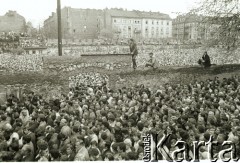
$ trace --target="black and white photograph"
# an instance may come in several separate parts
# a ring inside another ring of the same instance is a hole
[[[0,5],[0,162],[53,162],[92,161],[177,162],[237,162],[240,158],[240,0],[57,0],[1,0]]]

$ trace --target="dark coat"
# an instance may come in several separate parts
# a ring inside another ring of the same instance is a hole
[[[202,58],[204,61],[204,63],[203,63],[205,67],[210,67],[211,65],[211,63],[209,55],[206,53],[205,52]]]
[[[130,52],[134,54],[131,55],[136,56],[138,53],[137,47],[136,43],[132,43],[131,45],[130,43]]]

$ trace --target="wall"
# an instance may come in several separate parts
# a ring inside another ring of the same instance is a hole
[[[13,31],[18,33],[23,32],[25,32],[25,27],[26,25],[25,18],[17,13],[16,11],[11,11],[7,12],[4,16],[0,16],[0,32],[8,32]]]
[[[76,9],[68,7],[66,7],[61,10],[62,26],[62,35],[63,39],[94,39],[98,38],[98,35],[100,31],[103,27],[104,25],[103,12],[102,10],[88,9]],[[44,23],[44,28],[46,32],[46,36],[49,38],[57,38],[57,17],[56,13],[53,13]]]

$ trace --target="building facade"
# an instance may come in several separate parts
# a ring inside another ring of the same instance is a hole
[[[142,21],[136,13],[132,11],[129,11],[121,9],[106,9],[105,12],[105,23],[106,21],[105,28],[108,29],[110,31],[112,31],[115,38],[140,38],[141,36],[141,32],[142,26],[141,28]]]
[[[146,12],[142,12],[141,14],[142,20],[142,37],[145,38],[161,39],[162,38],[171,38],[172,36],[172,21],[170,17],[168,15],[159,13]]]
[[[172,20],[168,15],[156,12],[149,12],[135,11],[137,10],[130,11],[122,9],[106,9],[102,10],[88,9],[75,9],[68,7],[62,8],[62,30],[63,38],[84,39],[92,39],[101,37],[101,31],[107,32],[112,34],[114,38],[139,38],[137,39],[150,38],[159,39],[164,38],[168,38],[172,37]],[[52,15],[48,19],[44,21],[44,27],[45,33],[48,38],[57,38],[57,17],[56,13],[52,13]]]
[[[186,14],[188,15],[181,15],[177,17],[177,18],[173,20],[173,38],[179,41],[196,41],[207,40],[212,38],[216,36],[216,33],[218,26],[217,24],[206,23],[206,20],[205,22],[206,17],[190,14]]]
[[[106,18],[108,23],[112,25],[109,26],[113,29],[115,35],[120,38],[126,38],[147,39],[152,39],[171,38],[172,36],[172,21],[170,17],[168,15],[156,12],[147,12],[139,11],[133,10],[135,11],[129,11],[121,9],[111,9],[107,11],[107,15]]]
[[[7,12],[4,16],[0,16],[0,32],[10,32],[12,31],[16,33],[22,33],[26,32],[26,21],[24,17],[20,15],[15,11],[11,11],[11,10]]]
[[[103,11],[101,10],[89,9],[76,9],[69,7],[65,7],[61,10],[62,22],[62,35],[64,39],[92,39],[97,38],[103,25]],[[57,38],[57,15],[56,13],[52,13],[52,14],[48,19],[44,21],[44,27],[45,35],[49,38]]]

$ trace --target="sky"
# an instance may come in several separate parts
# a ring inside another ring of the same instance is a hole
[[[62,8],[66,6],[74,8],[90,8],[94,9],[115,8],[121,8],[131,10],[135,10],[150,11],[155,12],[155,11],[163,13],[169,14],[171,18],[175,18],[177,15],[177,13],[187,13],[192,7],[197,5],[197,0],[61,0],[61,6]],[[52,12],[56,12],[57,4],[57,0],[1,0],[0,7],[0,15],[3,15],[9,10],[17,11],[20,15],[24,16],[27,22],[30,21],[35,27],[42,26],[44,20],[50,16]]]

